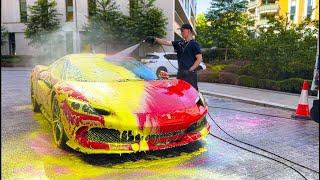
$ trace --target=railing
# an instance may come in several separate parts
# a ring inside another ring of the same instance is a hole
[[[277,12],[279,9],[279,5],[276,3],[272,4],[267,4],[261,5],[261,6],[257,8],[257,12],[260,14],[263,13],[273,12]]]
[[[254,1],[249,1],[248,5],[248,9],[249,9],[253,8],[257,6],[257,1],[256,0]]]

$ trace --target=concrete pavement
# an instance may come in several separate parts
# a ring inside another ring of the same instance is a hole
[[[268,90],[253,88],[239,86],[223,84],[211,83],[199,82],[199,90],[204,94],[217,96],[234,99],[251,103],[256,104],[275,107],[291,110],[296,110],[297,104],[298,106],[300,94],[287,93],[283,92]],[[311,108],[313,101],[318,97],[310,96],[308,97],[309,108]]]

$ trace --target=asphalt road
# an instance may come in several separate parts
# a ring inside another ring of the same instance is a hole
[[[1,151],[1,174],[3,179],[142,179],[267,179],[303,179],[300,175],[291,169],[281,164],[230,145],[211,136],[207,136],[206,139],[189,145],[164,151],[144,152],[127,155],[86,155],[70,150],[60,150],[54,145],[50,126],[41,114],[34,114],[31,109],[29,84],[30,71],[16,68],[1,69],[1,138],[2,142]],[[319,172],[319,124],[313,121],[298,121],[290,119],[292,112],[278,109],[253,105],[227,99],[206,96],[210,109],[210,113],[216,122],[226,131],[237,138],[263,148],[315,170]],[[226,135],[213,124],[208,117],[212,133],[227,140],[260,153],[262,152],[236,142]],[[294,167],[309,179],[319,179],[319,174],[285,162],[290,166]],[[256,113],[255,114],[244,112],[245,111]],[[259,114],[272,115],[265,116]]]

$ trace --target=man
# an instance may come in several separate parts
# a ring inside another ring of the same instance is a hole
[[[198,81],[196,69],[202,61],[202,55],[199,44],[194,40],[192,36],[193,30],[191,25],[189,24],[183,24],[180,29],[183,40],[175,41],[170,41],[158,38],[152,37],[148,37],[145,41],[149,43],[154,44],[155,42],[161,45],[172,46],[173,46],[176,52],[177,52],[178,62],[178,70],[177,79],[180,79],[185,81],[189,83],[197,90],[198,90],[198,86],[197,81]]]

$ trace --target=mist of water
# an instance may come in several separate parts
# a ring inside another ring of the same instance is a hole
[[[140,43],[136,44],[125,49],[113,55],[113,56],[120,57],[126,57],[131,55],[140,45]]]

